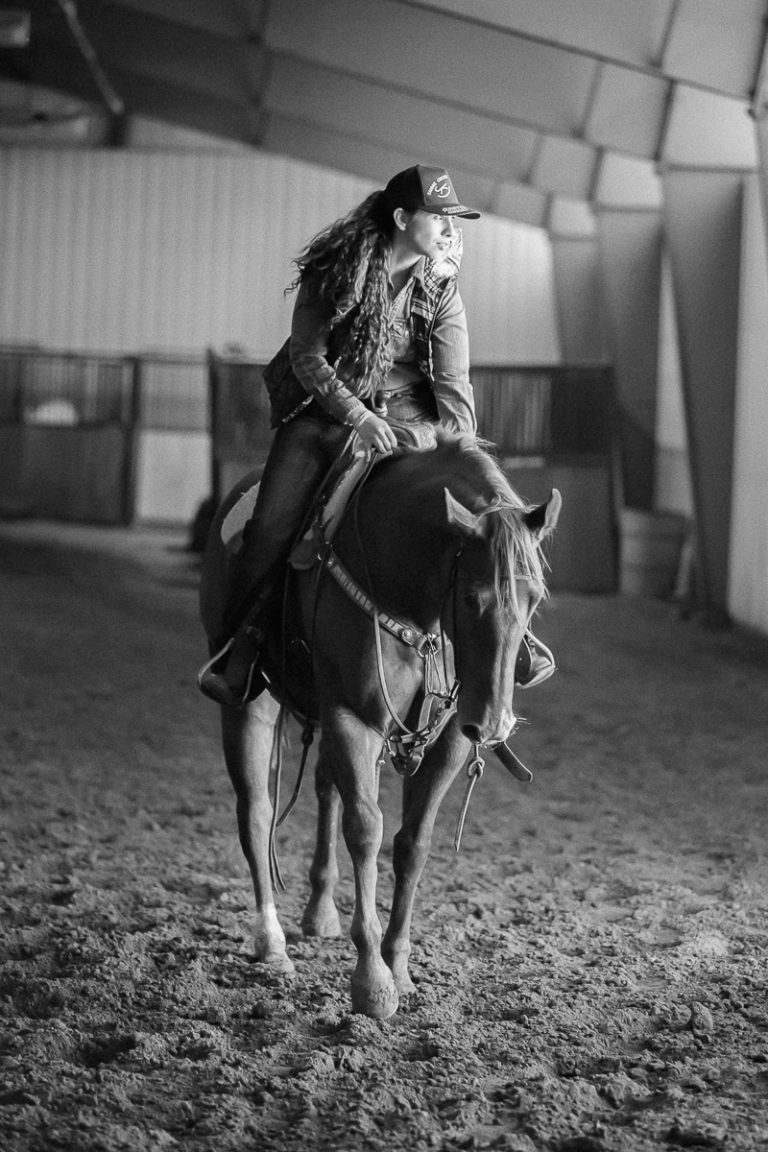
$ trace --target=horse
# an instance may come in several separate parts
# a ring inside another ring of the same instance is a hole
[[[561,502],[557,489],[541,506],[527,505],[514,491],[488,448],[470,437],[441,434],[435,448],[381,458],[350,502],[329,545],[320,546],[318,564],[307,570],[292,571],[286,584],[281,625],[271,631],[264,663],[269,689],[239,708],[220,706],[224,760],[235,791],[239,838],[252,878],[256,907],[254,931],[255,958],[279,973],[294,971],[275,905],[273,838],[277,812],[270,791],[270,762],[281,705],[321,731],[314,776],[318,815],[309,900],[301,922],[305,936],[334,937],[342,933],[333,891],[338,875],[336,848],[339,814],[354,873],[355,901],[350,933],[358,954],[350,985],[353,1011],[384,1020],[396,1011],[400,998],[416,990],[409,972],[410,928],[417,885],[428,857],[436,815],[448,789],[474,749],[502,748],[517,724],[513,704],[515,664],[521,639],[546,591],[541,543],[556,526]],[[257,471],[243,478],[222,503],[214,519],[202,564],[201,617],[212,645],[219,634],[230,557],[254,496]],[[402,822],[393,844],[394,893],[385,934],[376,910],[377,861],[384,823],[378,800],[379,770],[387,751],[403,775]]]

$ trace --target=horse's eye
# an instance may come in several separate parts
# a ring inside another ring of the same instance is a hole
[[[464,595],[463,599],[466,606],[472,608],[477,608],[480,604],[480,598],[478,592],[470,592]]]

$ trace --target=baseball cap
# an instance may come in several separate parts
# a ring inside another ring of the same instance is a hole
[[[420,209],[435,214],[476,219],[480,217],[479,212],[459,202],[451,178],[444,168],[427,166],[417,164],[404,170],[396,175],[387,183],[384,192],[392,208],[402,207],[409,211]]]

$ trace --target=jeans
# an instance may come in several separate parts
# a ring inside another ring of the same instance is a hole
[[[269,603],[293,544],[304,524],[322,481],[341,452],[350,435],[350,428],[320,415],[302,413],[276,431],[264,470],[253,515],[244,530],[242,547],[233,564],[224,615],[222,643],[232,636],[255,608],[254,615],[269,612]]]

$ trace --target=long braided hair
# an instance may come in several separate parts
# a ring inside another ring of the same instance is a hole
[[[353,319],[341,356],[353,371],[356,392],[362,396],[370,396],[391,367],[393,352],[388,318],[390,303],[388,258],[394,227],[391,207],[382,191],[371,194],[358,206],[315,236],[294,261],[299,273],[287,291],[295,289],[306,280],[310,280],[314,291],[333,307],[332,326],[353,313]]]

